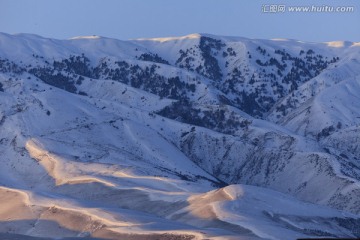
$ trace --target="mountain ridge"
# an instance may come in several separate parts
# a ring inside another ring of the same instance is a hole
[[[55,237],[43,233],[43,225],[55,226],[63,224],[60,215],[51,212],[60,211],[71,219],[75,216],[74,209],[79,209],[88,216],[92,216],[90,206],[111,209],[112,218],[100,211],[96,214],[100,222],[88,221],[95,227],[68,230],[62,237],[79,235],[98,237],[134,234],[138,231],[148,234],[178,233],[183,231],[175,225],[181,222],[185,233],[196,239],[221,237],[230,240],[240,236],[252,239],[280,239],[275,231],[286,231],[289,237],[324,236],[360,236],[353,228],[359,221],[360,177],[359,150],[357,145],[360,110],[358,106],[360,51],[356,44],[318,44],[289,41],[260,40],[197,34],[164,41],[142,40],[125,41],[107,38],[56,40],[23,34],[17,35],[0,34],[0,137],[3,168],[0,173],[1,186],[22,192],[31,199],[44,199],[39,202],[31,201],[44,215],[30,215],[36,220],[52,220],[32,227],[26,222],[23,227],[13,232],[4,226],[1,231],[32,236]],[[261,210],[247,212],[237,204],[254,201],[263,187],[269,190],[263,197],[266,204],[274,205],[273,195],[295,204],[293,198],[314,204],[304,218],[289,208],[277,213],[255,203]],[[120,219],[121,215],[137,219],[144,224],[132,231],[120,222],[109,220],[113,218]],[[240,215],[246,212],[254,221],[242,221]],[[272,225],[271,229],[255,226],[257,221]],[[319,212],[311,213],[318,206],[328,212],[326,216]],[[209,197],[210,204],[204,204],[198,196]],[[229,208],[236,209],[236,216],[229,216]],[[157,222],[150,230],[146,226],[149,221]],[[240,195],[241,189],[248,189],[249,195]],[[164,223],[169,220],[174,221],[170,227]],[[24,200],[15,194],[21,205]],[[314,225],[313,220],[320,222],[320,226]],[[230,190],[239,193],[227,195]],[[211,204],[219,198],[221,203]],[[337,225],[333,230],[329,224]]]

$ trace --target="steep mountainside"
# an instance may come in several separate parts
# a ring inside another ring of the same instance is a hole
[[[360,43],[345,42],[311,43],[285,39],[263,40],[196,34],[174,38],[143,39],[124,41],[94,36],[60,40],[50,39],[28,34],[0,34],[0,196],[6,204],[0,211],[0,232],[15,239],[19,234],[40,237],[97,237],[107,239],[237,239],[277,239],[315,236],[340,237],[360,237],[360,134]]]

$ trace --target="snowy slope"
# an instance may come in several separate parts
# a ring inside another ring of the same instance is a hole
[[[0,175],[1,197],[6,204],[0,209],[0,232],[16,238],[16,234],[41,237],[87,237],[137,239],[237,239],[276,239],[318,236],[335,237],[359,237],[360,189],[359,140],[360,44],[348,42],[310,43],[293,40],[265,40],[197,34],[181,37],[131,40],[125,41],[94,36],[61,40],[49,39],[27,34],[12,35],[0,33]]]

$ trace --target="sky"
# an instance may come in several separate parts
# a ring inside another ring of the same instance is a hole
[[[266,39],[279,38],[285,38],[316,42],[344,40],[360,42],[360,0],[354,0],[201,0],[0,0],[0,32],[13,34],[18,33],[31,33],[51,38],[66,39],[77,36],[83,36],[96,35],[126,40],[127,39],[160,37],[181,36],[196,33],[208,33],[218,35]],[[289,7],[309,7],[353,7],[353,12],[290,12]],[[286,11],[280,11],[280,6],[284,6]]]

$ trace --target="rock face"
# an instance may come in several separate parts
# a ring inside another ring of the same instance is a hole
[[[0,231],[5,234],[18,234],[42,237],[54,237],[63,227],[64,236],[103,237],[138,239],[149,238],[196,239],[220,236],[230,239],[240,236],[250,239],[280,238],[274,229],[289,231],[288,237],[319,236],[360,236],[356,231],[360,212],[360,132],[360,43],[343,44],[319,43],[306,43],[293,40],[259,40],[198,34],[175,38],[123,41],[99,37],[58,40],[25,34],[16,35],[0,34],[0,152],[1,156],[0,183],[4,192],[8,192],[27,213],[1,225]],[[247,214],[260,223],[269,224],[274,228],[260,231],[254,222],[239,219],[245,210],[237,205],[252,201],[262,196],[267,204],[274,205],[278,198],[306,209],[305,201],[311,204],[303,215],[291,210],[272,212],[264,205],[258,205],[262,209]],[[10,204],[0,215],[1,219],[9,219]],[[72,227],[77,218],[86,219],[84,226]],[[235,218],[228,217],[228,208],[236,209]],[[44,228],[54,229],[46,235]],[[154,222],[153,226],[147,227],[148,222]],[[329,230],[336,225],[338,230]]]

